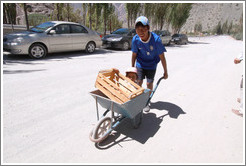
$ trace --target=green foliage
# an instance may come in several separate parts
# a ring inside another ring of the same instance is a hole
[[[202,24],[200,23],[196,23],[198,24],[195,24],[194,28],[194,32],[202,32]]]
[[[231,35],[233,37],[238,40],[242,40],[243,38],[243,17],[242,15],[238,24],[233,24],[233,22],[231,22],[228,26],[228,21],[227,21],[221,25],[221,21],[219,21],[217,25],[212,32],[214,34],[222,35],[223,34]]]
[[[29,14],[28,17],[28,21],[30,26],[35,26],[42,23],[50,20],[50,18],[47,18],[49,17],[43,14]]]
[[[87,3],[83,3],[82,6],[82,17],[81,19],[83,24],[90,28],[99,32],[104,32],[105,35],[107,31],[107,30],[112,31],[118,28],[122,27],[122,22],[119,21],[118,18],[115,13],[115,8],[113,4],[111,3],[93,3],[89,4]]]
[[[141,12],[142,4],[138,3],[126,3],[125,7],[126,7],[127,16],[128,24],[128,28],[132,27],[133,29],[135,21],[137,17]]]
[[[192,7],[192,4],[190,3],[178,3],[180,4],[175,4],[173,5],[173,9],[171,17],[171,21],[172,27],[174,31],[174,33],[178,32],[178,34],[180,30],[185,23],[188,18],[190,14],[190,11]]]
[[[6,24],[16,24],[16,4],[14,3],[3,3],[3,23]]]
[[[222,32],[221,22],[220,20],[214,30],[214,33],[218,35],[224,34]]]
[[[155,7],[153,8],[155,9],[154,16],[154,20],[155,24],[157,24],[158,29],[161,30],[164,24],[166,19],[167,19],[168,15],[167,12],[168,14],[168,9],[170,6],[171,5],[164,3],[160,3],[162,4],[154,4]]]

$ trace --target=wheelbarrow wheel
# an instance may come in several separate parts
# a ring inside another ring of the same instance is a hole
[[[94,128],[90,133],[89,137],[92,142],[96,142],[98,143],[103,141],[103,140],[107,138],[110,133],[111,132],[107,132],[111,129],[111,123],[112,119],[109,117],[103,117],[103,118],[99,120],[97,124]]]
[[[138,127],[139,129],[140,123],[141,125],[143,115],[143,111],[142,111],[132,119],[132,122],[133,128],[137,129]]]

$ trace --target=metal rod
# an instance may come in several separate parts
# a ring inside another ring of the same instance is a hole
[[[99,115],[98,108],[97,95],[96,97],[96,104],[97,116],[97,122],[99,119]]]
[[[162,79],[164,79],[164,77],[161,77],[158,81],[154,88],[154,89],[151,94],[146,104],[146,107],[148,105],[156,90],[158,86]]]
[[[112,117],[111,124],[111,128],[112,126],[114,117],[113,104],[115,103],[111,102],[111,119]]]

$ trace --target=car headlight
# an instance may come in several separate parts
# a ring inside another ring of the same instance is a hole
[[[24,42],[24,38],[20,37],[16,38],[11,41],[11,45],[18,45]]]
[[[119,38],[108,38],[108,41],[119,41],[123,38],[121,37]]]

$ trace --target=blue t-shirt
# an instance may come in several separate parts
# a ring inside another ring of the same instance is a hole
[[[132,40],[132,49],[131,47],[132,52],[137,53],[136,63],[136,67],[139,68],[147,69],[151,70],[155,70],[160,60],[159,55],[166,51],[166,50],[159,36],[156,34],[152,32],[151,31],[149,40],[147,42],[143,42],[138,35],[135,35]]]

